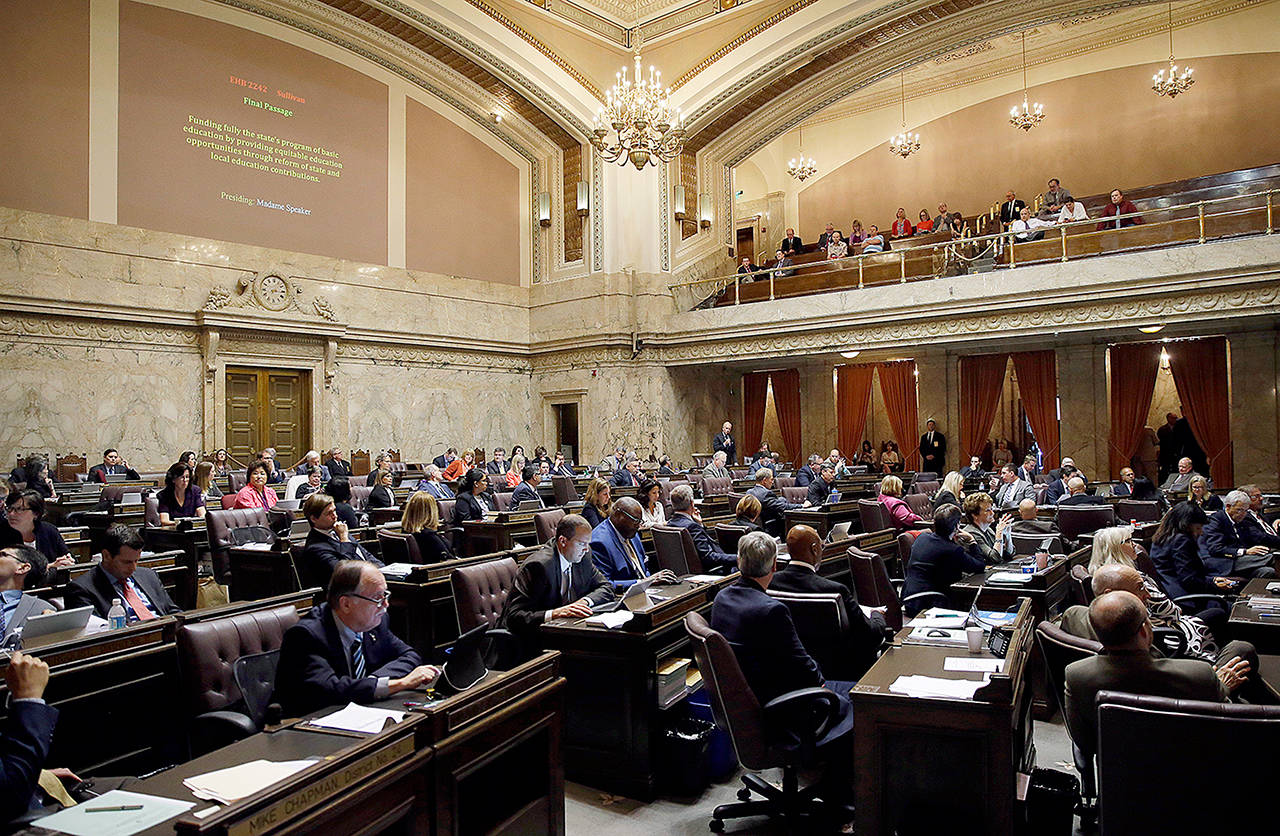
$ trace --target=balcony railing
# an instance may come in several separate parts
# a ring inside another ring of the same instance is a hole
[[[1141,215],[1143,224],[1115,229],[1096,230],[1099,218],[1039,228],[1045,234],[1041,240],[1018,240],[1013,232],[965,236],[950,240],[900,247],[911,239],[896,239],[894,250],[798,264],[787,268],[764,268],[752,273],[723,275],[667,285],[680,310],[739,304],[895,283],[901,283],[1056,261],[1060,262],[1106,254],[1198,243],[1230,237],[1275,233],[1275,206],[1280,189],[1269,189],[1145,210],[1104,219],[1110,224]],[[777,275],[792,270],[793,276]]]

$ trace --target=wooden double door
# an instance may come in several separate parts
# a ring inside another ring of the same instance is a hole
[[[242,461],[251,461],[262,448],[273,447],[277,450],[277,466],[288,468],[301,459],[311,446],[310,395],[310,372],[303,370],[282,370],[228,367],[226,373],[226,448],[231,456]]]

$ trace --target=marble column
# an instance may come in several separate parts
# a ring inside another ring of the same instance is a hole
[[[1110,424],[1105,345],[1086,344],[1061,347],[1056,349],[1059,391],[1061,451],[1063,456],[1070,456],[1089,478],[1107,478],[1109,474],[1108,446],[1110,437]]]
[[[1277,385],[1280,381],[1280,366],[1277,362],[1277,352],[1280,348],[1280,334],[1274,330],[1233,335],[1229,339],[1229,358],[1231,393],[1231,434],[1233,441],[1234,480],[1236,485],[1257,484],[1265,491],[1277,490],[1280,469],[1280,413],[1277,402]]]
[[[836,444],[836,413],[832,363],[822,362],[800,366],[801,410],[802,420],[801,427],[802,449],[796,455],[796,462],[803,465],[810,453],[817,453],[825,457]]]
[[[915,358],[919,375],[917,388],[919,428],[918,432],[921,436],[927,430],[926,423],[931,417],[936,421],[938,431],[947,439],[946,470],[955,470],[960,463],[959,456],[958,370],[956,357],[945,350],[918,354]],[[946,475],[940,472],[939,477]],[[918,442],[918,436],[913,442]]]

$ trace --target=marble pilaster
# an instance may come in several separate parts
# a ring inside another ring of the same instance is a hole
[[[1109,473],[1108,442],[1110,436],[1106,360],[1106,346],[1101,343],[1057,347],[1057,357],[1060,415],[1061,455],[1071,457],[1089,478],[1105,478]]]
[[[1277,408],[1277,387],[1280,382],[1280,365],[1277,361],[1277,353],[1280,349],[1280,333],[1271,330],[1229,336],[1229,356],[1231,391],[1231,424],[1235,485],[1258,484],[1265,491],[1277,490],[1280,470],[1280,413]]]

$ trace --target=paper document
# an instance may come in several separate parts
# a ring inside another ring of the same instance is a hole
[[[198,798],[228,804],[258,792],[316,763],[315,759],[278,762],[258,760],[184,779],[183,784]]]
[[[961,699],[971,699],[978,688],[983,686],[985,682],[974,680],[957,680],[917,675],[904,675],[897,678],[890,686],[890,691],[913,697],[941,697]]]
[[[909,635],[907,641],[914,643],[963,646],[967,645],[966,632],[962,629],[945,629],[925,627],[915,627]]]
[[[968,657],[946,657],[944,661],[944,671],[992,672],[1003,672],[1004,660],[996,658]]]
[[[1253,596],[1249,600],[1249,604],[1252,608],[1259,609],[1280,609],[1280,598],[1270,597]]]
[[[616,629],[622,626],[628,622],[634,617],[634,613],[628,610],[621,609],[611,612],[598,614],[586,618],[585,623],[591,625],[604,627],[608,629]]]
[[[399,579],[407,577],[416,567],[419,564],[405,563],[393,563],[381,567],[381,571],[385,576]]]
[[[908,622],[908,626],[915,627],[946,628],[958,628],[963,627],[969,615],[968,611],[957,610],[934,607],[924,610]]]
[[[196,803],[118,790],[112,790],[87,802],[67,808],[39,820],[39,827],[77,836],[129,836],[173,818],[195,807]],[[142,809],[114,812],[89,812],[98,808],[141,805]]]
[[[886,615],[886,608],[884,607],[874,608],[859,604],[858,607],[869,620],[874,612],[882,615]]]
[[[993,572],[985,582],[990,583],[1027,584],[1034,576],[1034,574],[1017,572],[1003,571]]]
[[[375,733],[382,730],[388,717],[397,723],[404,719],[406,712],[396,710],[376,708],[350,703],[345,707],[325,716],[308,721],[311,726],[356,732]]]
[[[271,550],[274,544],[267,542],[250,542],[233,547],[237,549],[248,550],[260,550],[264,551]]]
[[[682,580],[694,583],[714,583],[724,579],[725,576],[708,574],[694,574],[683,577]]]

